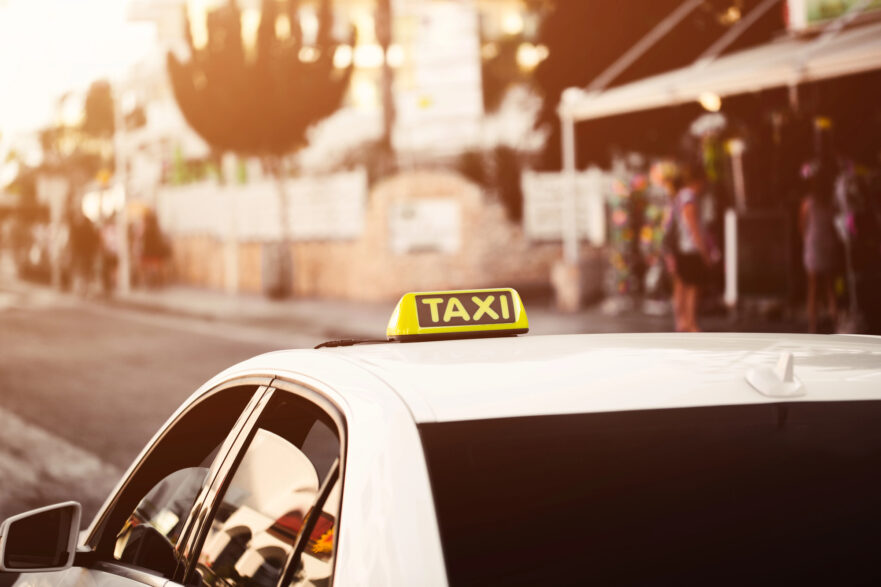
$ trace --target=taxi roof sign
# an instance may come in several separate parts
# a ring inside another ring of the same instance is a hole
[[[398,303],[388,323],[387,334],[389,340],[408,341],[515,335],[528,332],[528,322],[525,309],[518,293],[512,288],[425,292],[413,292],[405,294]]]

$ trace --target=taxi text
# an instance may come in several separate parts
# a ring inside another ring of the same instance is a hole
[[[512,295],[506,291],[495,291],[491,292],[473,292],[450,294],[432,294],[416,296],[417,315],[420,327],[477,325],[503,323],[511,323],[515,321]]]

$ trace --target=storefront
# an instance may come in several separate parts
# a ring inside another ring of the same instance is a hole
[[[777,41],[721,56],[725,47],[749,22],[711,47],[690,66],[619,86],[591,91],[575,88],[565,91],[558,108],[563,130],[564,171],[574,171],[576,158],[575,123],[622,117],[663,117],[667,120],[698,116],[702,112],[718,112],[739,123],[741,136],[730,129],[719,151],[725,160],[726,192],[719,200],[725,218],[720,223],[720,236],[725,246],[725,302],[733,307],[745,296],[756,295],[791,301],[799,296],[798,169],[805,161],[821,156],[845,155],[877,168],[881,149],[881,23],[876,15],[864,13],[875,4],[857,1],[854,12],[843,12],[819,22],[815,2],[802,2],[814,17]]]

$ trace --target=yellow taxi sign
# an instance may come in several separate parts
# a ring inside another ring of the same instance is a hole
[[[525,309],[518,293],[512,288],[406,293],[399,301],[388,323],[387,333],[388,339],[398,341],[495,336],[528,333],[528,322]]]

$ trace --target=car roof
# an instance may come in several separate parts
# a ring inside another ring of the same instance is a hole
[[[317,350],[276,352],[253,359],[240,366],[310,374],[332,387],[337,376],[354,366],[371,373],[388,386],[374,386],[374,393],[395,393],[406,403],[417,422],[450,421],[542,415],[791,401],[881,400],[881,337],[818,335],[710,333],[683,334],[674,333],[529,336],[408,343],[375,344]],[[793,353],[795,376],[804,383],[804,395],[789,399],[765,397],[745,380],[748,370],[759,367],[774,367],[783,352]]]

